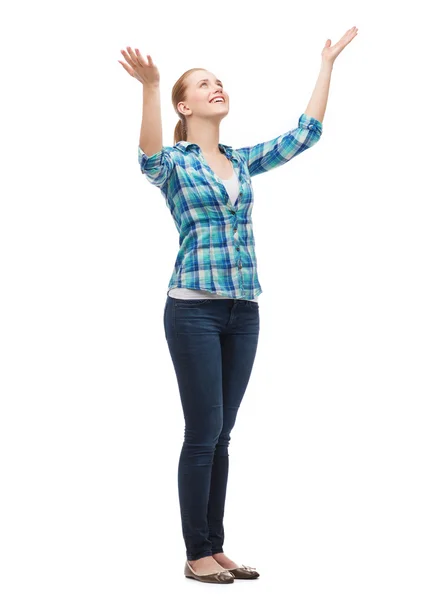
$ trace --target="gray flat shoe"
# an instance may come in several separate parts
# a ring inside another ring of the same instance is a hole
[[[205,575],[201,575],[195,572],[192,568],[187,560],[185,564],[184,571],[184,575],[188,578],[192,578],[202,582],[211,583],[233,583],[235,578],[233,574],[232,574],[227,570],[212,573]]]

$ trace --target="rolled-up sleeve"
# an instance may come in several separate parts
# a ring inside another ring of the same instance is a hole
[[[250,175],[253,176],[267,171],[286,163],[294,157],[315,144],[321,138],[323,126],[321,122],[313,117],[302,113],[299,119],[297,127],[271,140],[254,145],[237,149],[246,161]]]
[[[141,171],[151,183],[158,187],[162,187],[168,179],[172,172],[174,167],[174,162],[169,150],[169,148],[164,146],[160,151],[155,154],[148,156],[144,153],[140,146],[138,146],[138,159]]]

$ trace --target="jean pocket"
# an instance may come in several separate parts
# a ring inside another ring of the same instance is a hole
[[[247,307],[248,306],[256,310],[260,309],[259,308],[259,304],[258,301],[249,301],[248,299],[247,303]]]

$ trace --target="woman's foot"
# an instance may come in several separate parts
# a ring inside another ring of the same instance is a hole
[[[211,556],[207,556],[196,560],[188,560],[188,562],[195,573],[199,575],[206,575],[222,571],[230,567],[224,567]]]
[[[226,569],[232,569],[237,568],[240,566],[231,560],[223,553],[217,553],[219,554],[214,554],[213,557],[217,563]]]

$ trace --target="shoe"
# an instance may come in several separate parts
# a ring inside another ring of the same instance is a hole
[[[195,572],[192,568],[187,560],[185,564],[184,573],[186,577],[195,579],[202,582],[213,583],[233,583],[235,577],[227,570],[212,573],[205,575],[201,575]]]
[[[235,579],[255,579],[259,577],[259,574],[254,568],[243,565],[240,567],[227,570],[233,575]]]

